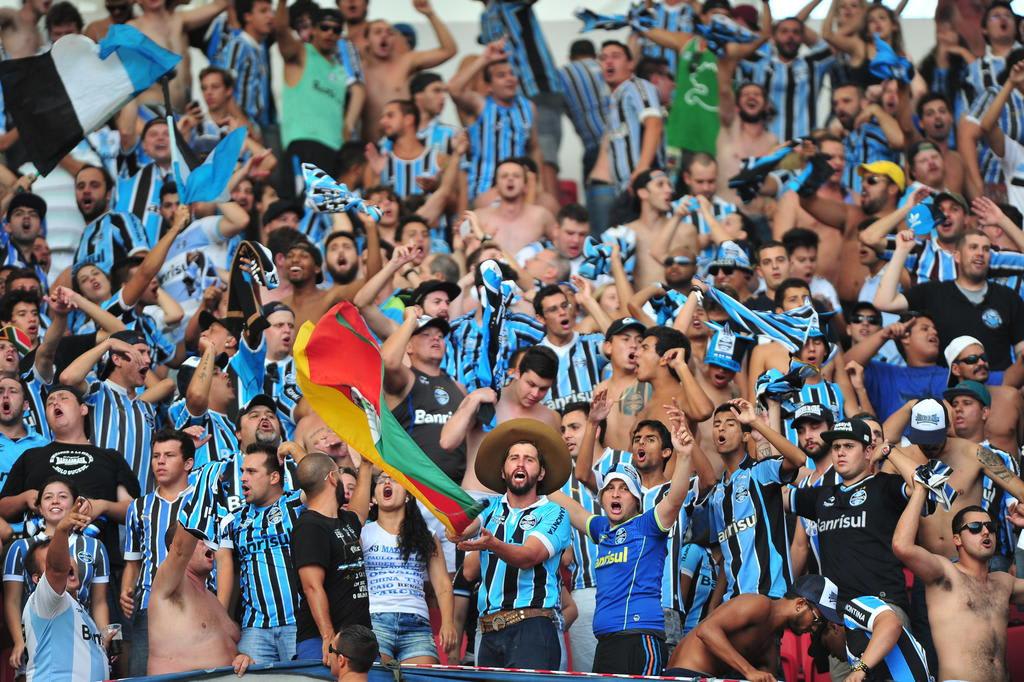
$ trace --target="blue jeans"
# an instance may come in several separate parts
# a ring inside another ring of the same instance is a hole
[[[612,184],[597,182],[588,182],[585,187],[585,201],[590,220],[591,235],[598,238],[610,226],[610,215],[618,194],[616,189]]]
[[[438,655],[434,641],[429,620],[419,615],[411,613],[391,612],[387,613],[371,613],[371,624],[377,637],[380,653],[400,662],[419,657],[431,657],[438,660]]]
[[[306,639],[297,643],[296,647],[295,658],[298,660],[322,660],[322,638],[316,638]]]
[[[129,674],[134,677],[145,676],[147,671],[148,657],[148,609],[141,609],[135,613],[132,622],[133,627],[129,659]]]
[[[519,668],[541,670],[558,670],[561,654],[561,649],[558,643],[561,634],[553,621],[545,617],[535,617],[527,619],[498,632],[486,633],[481,636],[480,643],[476,658],[476,665],[484,667]]]
[[[269,628],[242,628],[241,637],[238,647],[239,652],[247,654],[258,664],[290,661],[294,658],[296,650],[296,639],[297,629],[295,625],[287,625]]]

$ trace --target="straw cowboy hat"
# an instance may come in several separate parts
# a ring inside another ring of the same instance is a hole
[[[567,448],[559,433],[552,427],[538,420],[527,418],[517,418],[502,423],[486,435],[479,447],[475,465],[475,472],[479,480],[490,489],[503,493],[508,489],[502,473],[510,447],[517,442],[530,442],[538,449],[545,475],[537,484],[538,493],[544,495],[559,490],[570,477],[571,459]]]

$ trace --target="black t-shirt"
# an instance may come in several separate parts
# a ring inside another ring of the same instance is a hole
[[[744,304],[751,310],[766,312],[774,312],[776,306],[773,299],[769,298],[764,291],[758,294],[758,295],[747,300]]]
[[[907,500],[903,479],[897,475],[878,473],[847,488],[841,485],[804,488],[794,491],[791,499],[795,514],[817,521],[817,531],[823,574],[838,586],[840,600],[848,600],[865,595],[877,596],[898,605],[906,611],[909,607],[902,564],[892,552],[892,537]]]
[[[904,293],[910,309],[928,313],[935,322],[940,338],[940,347],[943,348],[956,337],[969,333],[983,344],[992,370],[1005,370],[1012,363],[1011,354],[1014,345],[1024,339],[1024,302],[1018,294],[1004,286],[990,281],[983,301],[978,305],[971,303],[963,294],[954,281],[940,282],[926,282],[911,288]]]
[[[332,519],[307,508],[295,523],[291,538],[292,557],[296,571],[305,566],[318,565],[325,569],[325,585],[332,624],[336,631],[350,624],[370,625],[368,589],[360,541],[361,524],[357,515],[347,510],[340,510],[338,519]],[[297,641],[319,638],[320,634],[304,594],[300,592],[299,608],[296,617]]]
[[[77,487],[79,494],[85,497],[116,502],[118,486],[124,486],[130,496],[137,499],[141,493],[138,479],[122,455],[114,449],[96,447],[91,444],[78,444],[54,442],[43,447],[26,450],[15,462],[0,493],[0,497],[16,496],[30,489],[39,490],[48,478],[59,475],[72,480]],[[93,524],[100,528],[103,542],[113,564],[120,565],[121,551],[116,522],[105,522],[99,519]]]

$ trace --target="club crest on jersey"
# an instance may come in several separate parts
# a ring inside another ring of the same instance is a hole
[[[850,499],[850,506],[861,506],[867,499],[867,491],[863,488],[854,492]]]
[[[532,514],[528,514],[521,519],[518,525],[520,529],[525,531],[529,531],[533,529],[537,525],[538,521]]]
[[[741,502],[746,500],[749,496],[748,484],[744,481],[737,484],[733,494],[735,501]]]
[[[280,523],[283,517],[280,508],[276,507],[272,507],[267,513],[267,519],[268,523],[275,524]]]
[[[447,391],[442,387],[436,387],[434,390],[434,398],[436,402],[440,405],[447,405],[450,401],[450,397]]]
[[[94,555],[84,550],[79,552],[78,552],[76,556],[78,561],[83,564],[90,565],[94,563]]]
[[[628,533],[625,527],[620,527],[615,531],[614,544],[622,544],[627,541]]]

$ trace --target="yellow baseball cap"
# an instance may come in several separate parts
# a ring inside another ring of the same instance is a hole
[[[867,174],[880,175],[888,177],[894,182],[901,192],[905,190],[906,184],[906,180],[904,172],[900,166],[892,162],[885,160],[862,164],[858,168],[858,174],[862,177]]]

